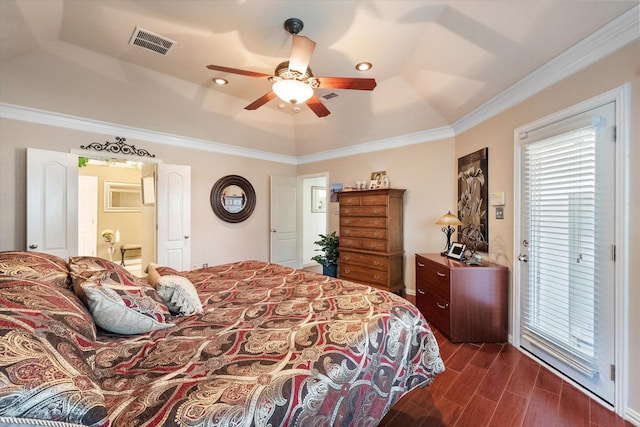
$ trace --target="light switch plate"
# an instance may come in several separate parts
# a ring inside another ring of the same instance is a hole
[[[496,219],[504,219],[504,214],[503,207],[496,207]]]

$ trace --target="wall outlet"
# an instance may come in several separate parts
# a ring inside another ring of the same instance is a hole
[[[203,268],[207,268],[208,267],[208,263],[203,263],[202,266]]]

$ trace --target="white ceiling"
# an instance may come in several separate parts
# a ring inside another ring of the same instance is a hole
[[[211,141],[298,156],[449,126],[637,4],[638,1],[547,0],[495,1],[391,1],[143,0],[1,0],[0,5],[0,71],[21,69],[8,67],[39,51],[54,51],[68,63],[80,65],[85,58],[78,53],[87,51],[173,77],[175,92],[194,86],[205,93],[193,101],[200,114],[195,114],[191,128],[207,129],[207,138],[193,130],[192,136]],[[270,90],[269,81],[244,76],[210,71],[204,66],[214,64],[272,74],[276,65],[288,59],[291,40],[282,23],[292,16],[304,21],[302,33],[317,43],[310,65],[315,76],[374,77],[379,84],[373,92],[346,90],[316,90],[319,96],[332,91],[341,96],[323,102],[332,113],[326,118],[318,118],[304,105],[299,113],[280,107],[277,98],[254,112],[242,108]],[[128,44],[136,26],[178,42],[165,57]],[[158,130],[181,135],[192,132],[167,119],[158,121]],[[171,88],[158,83],[156,103],[171,102]],[[374,67],[364,74],[353,69],[358,61],[371,61]],[[230,83],[226,87],[212,84],[211,77],[225,77]],[[267,145],[254,142],[262,133],[265,140],[278,140],[284,143]],[[2,102],[17,102],[9,89]],[[69,114],[79,113],[60,104],[58,111]],[[49,70],[42,70],[43,75],[33,71],[33,80],[44,78]],[[125,125],[139,126],[135,119]],[[145,128],[151,122],[139,119]],[[235,125],[225,132],[226,123]],[[46,106],[35,101],[33,107]]]

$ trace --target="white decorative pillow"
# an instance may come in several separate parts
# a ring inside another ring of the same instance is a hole
[[[169,275],[159,277],[156,288],[158,293],[171,312],[180,315],[190,315],[196,313],[203,313],[203,308],[196,289],[192,282],[188,279],[184,277],[176,275]]]
[[[87,304],[96,325],[107,331],[124,335],[139,334],[171,327],[175,324],[165,322],[165,316],[169,314],[167,308],[149,295],[149,291],[156,292],[151,288],[144,288],[129,286],[117,286],[111,285],[107,287],[93,281],[89,280],[84,282],[81,286],[87,298]]]
[[[150,263],[146,269],[148,283],[157,290],[161,298],[172,313],[183,315],[187,315],[203,312],[203,308],[195,287],[191,281],[185,277],[173,274],[164,276],[160,275],[157,270],[158,265],[154,263]]]

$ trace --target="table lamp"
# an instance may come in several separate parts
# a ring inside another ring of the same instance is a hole
[[[440,254],[446,255],[451,247],[451,236],[455,230],[452,226],[462,225],[462,223],[457,216],[456,216],[449,211],[435,223],[439,225],[443,225],[442,230],[445,234],[447,238],[447,242],[446,244],[445,251]]]

